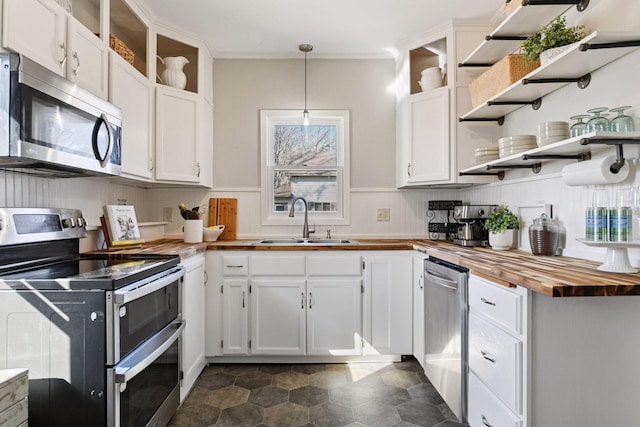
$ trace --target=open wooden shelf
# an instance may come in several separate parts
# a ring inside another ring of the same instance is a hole
[[[572,7],[565,4],[561,5],[550,5],[538,6],[534,5],[524,6],[520,5],[501,23],[486,38],[472,53],[459,64],[459,67],[484,65],[489,66],[495,63],[508,54],[512,53],[519,48],[521,40],[514,40],[509,38],[525,37],[539,30],[542,25],[546,24]]]
[[[488,162],[480,164],[461,170],[460,175],[487,172],[493,169],[493,167],[503,167],[507,169],[512,166],[518,167],[529,166],[533,167],[534,165],[556,160],[555,158],[544,159],[536,158],[526,158],[529,156],[544,155],[555,156],[569,156],[584,153],[589,153],[594,154],[605,149],[611,145],[597,144],[581,145],[583,139],[601,140],[619,139],[622,145],[624,140],[637,140],[640,144],[640,132],[621,133],[613,132],[593,132],[522,152]]]
[[[524,77],[485,102],[460,117],[459,121],[468,121],[493,119],[497,120],[523,106],[523,104],[490,105],[495,102],[532,102],[570,83],[566,81],[537,83],[532,82],[538,79],[577,79],[587,76],[592,72],[640,47],[636,45],[618,47],[590,49],[582,51],[583,45],[596,45],[614,43],[631,43],[640,41],[640,33],[618,32],[601,32],[595,31],[543,66],[539,67]]]

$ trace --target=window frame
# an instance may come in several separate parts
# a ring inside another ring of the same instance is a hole
[[[349,163],[350,141],[350,110],[310,110],[310,125],[317,125],[328,124],[337,126],[336,169],[336,184],[338,194],[336,198],[337,208],[335,212],[308,211],[309,223],[320,225],[349,225],[350,200]],[[274,175],[275,167],[273,159],[273,126],[286,124],[291,125],[302,125],[303,116],[301,110],[260,110],[260,138],[262,177],[261,181],[262,217],[262,225],[290,225],[300,222],[302,215],[296,215],[299,219],[294,220],[288,217],[288,211],[274,212]],[[303,165],[294,169],[304,169]],[[309,169],[325,169],[329,169],[325,167]]]

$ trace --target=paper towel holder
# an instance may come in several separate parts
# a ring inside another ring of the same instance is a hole
[[[623,167],[625,163],[624,153],[623,148],[623,143],[627,143],[638,144],[638,140],[628,139],[609,139],[605,138],[597,139],[587,138],[583,138],[579,141],[581,145],[597,144],[612,145],[616,145],[616,160],[610,167],[610,171],[616,175]]]

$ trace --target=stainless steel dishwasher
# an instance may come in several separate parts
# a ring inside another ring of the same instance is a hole
[[[461,267],[436,258],[431,257],[425,261],[424,293],[425,303],[425,374],[460,421],[466,424],[467,420],[467,315],[467,294],[468,270]]]

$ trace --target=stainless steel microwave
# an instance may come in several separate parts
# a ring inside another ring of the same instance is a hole
[[[121,143],[122,111],[117,107],[25,57],[14,53],[2,53],[0,57],[0,169],[19,168],[20,172],[44,176],[121,175]]]

